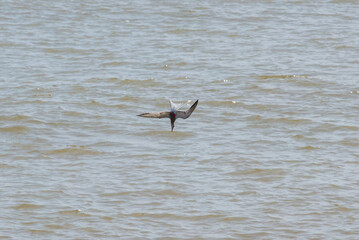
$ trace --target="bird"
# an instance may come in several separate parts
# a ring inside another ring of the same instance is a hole
[[[174,124],[177,118],[187,119],[192,113],[195,109],[197,105],[199,100],[197,98],[197,100],[188,110],[184,111],[179,111],[179,109],[185,104],[176,104],[171,101],[171,98],[170,101],[171,112],[155,112],[145,113],[137,115],[137,116],[151,118],[170,118],[171,124],[171,132],[173,132],[174,126]]]

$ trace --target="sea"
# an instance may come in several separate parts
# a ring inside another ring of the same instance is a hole
[[[0,8],[0,239],[359,239],[359,2],[355,0],[213,0],[183,1],[143,0],[20,1],[1,0]],[[169,119],[142,118],[136,115],[149,112],[170,110],[169,100],[182,104],[185,111],[198,99],[198,106],[188,119],[177,119],[173,133]]]

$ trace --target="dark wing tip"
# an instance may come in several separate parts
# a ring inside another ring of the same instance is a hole
[[[195,103],[191,106],[191,108],[194,107],[196,107],[198,103],[199,99],[197,99]]]

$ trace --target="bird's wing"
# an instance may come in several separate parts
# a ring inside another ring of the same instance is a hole
[[[170,118],[170,112],[152,112],[150,113],[145,113],[138,115],[138,116],[150,118]]]
[[[171,111],[174,112],[175,112],[183,106],[185,104],[177,104],[172,102],[170,98],[170,103]]]
[[[198,103],[198,99],[187,111],[178,111],[176,112],[176,116],[177,118],[181,118],[185,119],[189,117],[195,109]]]

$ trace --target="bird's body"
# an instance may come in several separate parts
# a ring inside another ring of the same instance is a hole
[[[169,112],[157,112],[145,113],[138,115],[138,116],[150,118],[170,118],[171,122],[171,131],[173,131],[174,126],[174,122],[175,122],[177,118],[181,118],[185,119],[189,117],[192,113],[196,107],[198,103],[198,99],[188,110],[184,111],[179,111],[179,110],[183,105],[176,104],[174,103],[170,100],[171,111]]]

